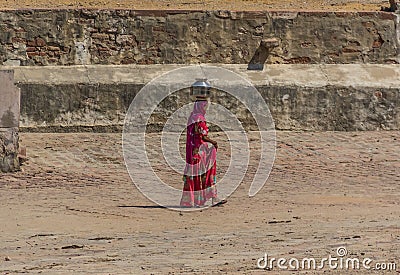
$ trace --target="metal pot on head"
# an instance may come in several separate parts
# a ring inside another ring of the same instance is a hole
[[[190,98],[193,100],[208,100],[208,99],[210,96],[211,85],[207,82],[207,79],[203,78],[201,79],[196,79],[196,82],[193,83],[190,88]]]

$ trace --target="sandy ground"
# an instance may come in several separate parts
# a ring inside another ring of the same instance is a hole
[[[108,9],[112,8],[123,9],[153,9],[190,10],[268,10],[272,9],[281,10],[304,10],[349,11],[373,11],[380,10],[382,5],[384,7],[389,7],[389,1],[381,0],[363,0],[359,1],[347,0],[292,0],[288,1],[274,0],[206,0],[202,1],[194,0],[172,0],[174,1],[160,0],[156,1],[150,0],[65,0],[56,0],[52,1],[42,0],[0,0],[0,9],[53,8],[83,8]]]
[[[377,263],[397,263],[397,275],[400,267],[400,217],[399,196],[400,168],[399,131],[385,132],[335,132],[313,133],[277,132],[277,158],[268,183],[254,198],[248,198],[247,193],[251,177],[246,178],[225,206],[189,213],[159,208],[141,195],[132,183],[124,166],[121,149],[121,137],[117,134],[21,134],[22,144],[27,147],[29,160],[18,173],[0,175],[0,274],[31,273],[58,274],[181,274],[187,272],[193,274],[278,274],[277,266],[273,271],[257,269],[257,260],[266,253],[271,257],[298,258],[312,257],[319,259],[330,256],[337,257],[336,249],[342,245],[348,250],[347,257],[372,258],[371,267]],[[228,147],[223,135],[212,133],[219,142],[219,166],[226,167],[228,159],[224,153]],[[330,273],[339,274],[366,274],[366,269],[333,271],[326,267],[318,272],[299,269],[299,273],[310,274]],[[156,166],[156,172],[180,185],[180,176],[160,166]],[[250,135],[252,151],[257,148],[255,133]],[[149,134],[150,143],[156,144],[158,135]],[[254,171],[257,162],[253,159],[250,163],[250,174]]]

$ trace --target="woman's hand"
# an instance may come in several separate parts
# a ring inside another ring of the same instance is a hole
[[[218,146],[217,142],[213,140],[207,136],[203,136],[203,141],[208,142],[210,142],[217,150],[218,148]]]
[[[218,149],[218,145],[216,141],[213,141],[211,142],[216,149]]]

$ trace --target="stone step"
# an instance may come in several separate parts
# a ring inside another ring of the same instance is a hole
[[[217,66],[235,72],[255,86],[268,105],[277,129],[292,130],[312,130],[319,131],[336,130],[343,131],[393,129],[400,129],[400,65],[363,64],[317,65],[267,65],[263,71],[249,71],[246,64],[228,65],[216,65]],[[132,100],[144,85],[156,77],[172,70],[184,67],[184,65],[127,65],[103,66],[90,65],[86,66],[22,67],[2,67],[15,70],[15,82],[21,89],[21,117],[20,124],[23,131],[121,131],[125,116]],[[177,107],[187,102],[185,93],[178,92],[174,98],[170,98],[156,110],[150,123],[155,131],[160,130],[160,126]],[[251,116],[232,96],[222,98],[212,98],[212,101],[222,104],[235,114],[247,129],[255,130]],[[205,68],[212,65],[201,65]]]

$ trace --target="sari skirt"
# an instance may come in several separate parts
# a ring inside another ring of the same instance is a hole
[[[217,197],[216,180],[216,163],[215,161],[211,168],[204,173],[200,175],[196,175],[192,176],[186,175],[183,176],[184,186],[181,200],[180,205],[186,207],[203,206],[207,200]]]

